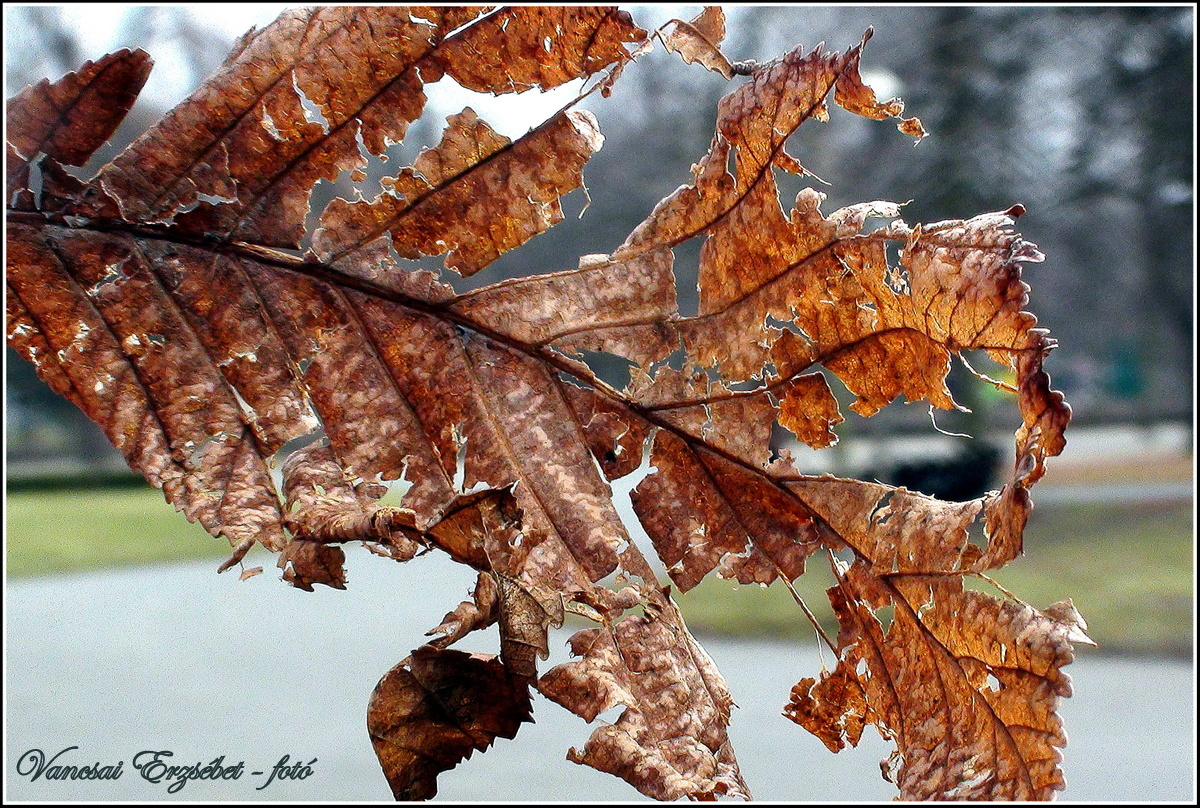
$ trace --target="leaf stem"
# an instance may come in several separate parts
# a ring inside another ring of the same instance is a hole
[[[814,628],[816,632],[835,655],[838,653],[838,649],[832,640],[827,635],[817,619],[804,600],[795,589],[791,581],[786,576],[780,575],[781,579]]]

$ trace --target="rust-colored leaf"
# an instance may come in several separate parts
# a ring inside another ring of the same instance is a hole
[[[498,135],[469,108],[451,119],[441,143],[435,149],[423,152],[412,167],[385,183],[389,189],[374,201],[349,203],[337,198],[327,207],[314,245],[318,257],[334,266],[356,260],[358,249],[387,234],[397,255],[409,259],[449,252],[445,265],[468,277],[500,256],[563,220],[558,198],[582,184],[582,166],[602,142],[594,117],[580,111],[565,111],[514,144]],[[543,156],[549,152],[558,156],[549,173]],[[477,204],[487,198],[491,204]]]
[[[487,627],[496,621],[500,597],[495,579],[487,573],[479,573],[471,601],[464,601],[451,612],[447,614],[439,625],[427,632],[427,636],[442,635],[429,643],[433,647],[445,648],[471,631]]]
[[[150,62],[140,51],[120,51],[9,103],[6,312],[9,342],[52,388],[96,421],[131,465],[188,517],[231,542],[230,569],[257,544],[278,555],[283,579],[301,588],[347,586],[341,544],[356,541],[397,562],[436,550],[477,571],[477,586],[375,690],[368,721],[384,774],[399,799],[433,797],[437,776],[529,720],[529,685],[588,720],[619,708],[570,759],[616,774],[653,798],[748,796],[727,733],[732,701],[721,675],[688,631],[656,568],[686,591],[711,574],[762,584],[797,579],[818,551],[850,557],[830,594],[841,624],[835,670],[795,686],[786,713],[833,749],[856,743],[868,723],[898,743],[893,775],[905,798],[1049,798],[1061,785],[1059,699],[1067,695],[1071,642],[1089,642],[1069,601],[1042,611],[963,589],[962,578],[1001,566],[1019,555],[1033,487],[1062,446],[1070,411],[1042,368],[1053,342],[1028,311],[1021,265],[1043,257],[1012,228],[1023,208],[924,225],[904,222],[900,205],[878,200],[823,213],[824,195],[809,187],[781,202],[774,172],[808,173],[784,147],[801,124],[825,120],[828,101],[921,138],[923,129],[896,98],[880,103],[858,74],[864,41],[843,53],[797,49],[766,65],[730,64],[719,52],[725,17],[715,6],[662,37],[669,48],[722,73],[748,76],[719,103],[712,144],[684,183],[612,251],[463,293],[414,259],[445,255],[444,266],[469,276],[561,220],[560,198],[583,184],[584,164],[603,142],[594,118],[575,102],[510,142],[469,109],[450,116],[440,142],[384,180],[376,199],[333,200],[306,233],[311,192],[401,140],[425,107],[424,85],[446,76],[477,92],[513,93],[585,79],[606,93],[650,37],[613,7],[355,7],[295,10],[243,38],[223,66],[192,95],[94,177],[80,180],[62,166],[87,162],[133,102]],[[1012,369],[1019,412],[1012,473],[1000,490],[967,502],[946,502],[876,483],[803,474],[771,441],[778,424],[815,449],[833,444],[842,414],[830,387],[836,377],[853,395],[855,412],[869,417],[899,398],[957,408],[945,381],[952,361],[976,348]],[[674,248],[700,239],[698,314],[683,317],[676,306]],[[631,500],[661,568],[644,556],[619,516],[610,482],[644,469]],[[567,611],[594,621],[570,641],[577,659],[538,675]],[[630,385],[617,391],[587,364],[592,353],[616,354],[632,363]],[[499,656],[465,655],[448,647],[492,623],[499,627]]]
[[[536,678],[536,660],[548,657],[547,628],[561,626],[564,616],[561,604],[553,595],[540,597],[524,585],[499,573],[480,572],[472,600],[463,602],[426,635],[440,635],[429,644],[444,648],[471,632],[499,622],[501,643],[500,658],[511,676],[530,683]]]
[[[78,70],[53,83],[45,80],[26,88],[6,104],[6,140],[20,158],[27,161],[42,153],[62,164],[81,166],[111,137],[135,101],[149,75],[153,60],[142,50],[121,49],[94,62],[88,61]]]
[[[633,506],[675,584],[685,592],[718,567],[724,577],[735,577],[743,583],[769,583],[780,576],[792,581],[804,571],[805,559],[819,548],[819,531],[808,509],[767,480],[710,450],[692,448],[686,440],[662,431],[655,438],[651,461],[657,471],[641,482],[633,494]]]
[[[439,49],[435,55],[435,63],[468,89],[497,94],[522,91],[536,87],[546,90],[625,62],[631,55],[626,45],[643,42],[647,33],[635,26],[629,14],[614,7],[535,7],[503,7],[466,31],[448,47]]]
[[[905,106],[899,99],[894,98],[882,103],[878,101],[872,89],[863,83],[856,68],[841,73],[837,80],[837,100],[840,105],[851,111],[869,118],[880,120],[890,117],[899,119],[897,127],[900,131],[919,140],[927,134],[917,118],[900,118]],[[874,29],[869,29],[865,32],[860,49],[871,37]]]
[[[844,659],[839,661],[834,671],[824,673],[819,680],[804,678],[793,687],[784,715],[806,729],[819,739],[833,752],[840,752],[847,743],[856,747],[867,721],[868,706],[857,678]]]
[[[416,651],[379,680],[368,706],[368,732],[396,800],[425,800],[436,795],[436,775],[453,768],[476,751],[486,750],[497,737],[513,739],[521,723],[532,720],[527,687],[513,683],[498,658],[439,649],[426,645]]]
[[[337,589],[345,589],[345,575],[343,567],[345,556],[343,550],[339,546],[297,538],[287,544],[279,556],[278,565],[283,571],[283,579],[296,587],[313,592],[313,584],[322,584]]]
[[[186,231],[219,233],[272,246],[294,246],[302,234],[308,194],[318,179],[336,179],[338,172],[363,165],[356,139],[360,131],[367,149],[378,155],[389,141],[399,141],[424,106],[420,62],[439,47],[444,37],[478,14],[479,8],[430,9],[417,16],[385,8],[329,7],[289,11],[241,44],[240,51],[192,95],[101,172],[92,187],[120,201],[123,215],[145,221],[170,222],[189,207],[197,206],[178,225]]]

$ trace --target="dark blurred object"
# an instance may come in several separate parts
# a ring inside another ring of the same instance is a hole
[[[948,458],[918,460],[895,465],[884,477],[885,482],[949,501],[963,501],[979,497],[991,488],[1001,453],[997,447],[988,443],[978,441],[970,444],[956,454]]]
[[[24,492],[69,491],[83,489],[142,489],[147,487],[147,481],[140,475],[128,470],[103,468],[81,472],[44,474],[40,476],[22,476],[5,478],[5,493]]]

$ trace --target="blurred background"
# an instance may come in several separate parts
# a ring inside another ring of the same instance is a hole
[[[1032,310],[1059,343],[1045,367],[1074,410],[1067,449],[1033,493],[1036,507],[1027,531],[1026,555],[995,578],[1038,607],[1070,595],[1089,623],[1100,654],[1192,665],[1194,628],[1194,7],[1087,7],[729,6],[725,52],[732,60],[773,58],[800,44],[844,51],[874,27],[862,71],[881,99],[899,95],[931,134],[916,146],[890,124],[867,121],[833,106],[830,123],[805,123],[788,149],[827,185],[785,176],[780,185],[785,206],[809,182],[828,195],[823,211],[874,198],[903,202],[908,223],[962,218],[1023,203],[1028,211],[1016,227],[1048,257],[1024,269]],[[30,366],[6,348],[6,570],[31,585],[73,572],[222,557],[229,549],[180,517],[126,467],[95,426],[41,383]],[[588,187],[566,197],[567,220],[458,286],[462,290],[508,277],[574,268],[580,255],[612,251],[660,199],[690,179],[689,167],[709,148],[716,104],[731,84],[658,48],[628,68],[609,99],[587,98],[607,140],[584,171]],[[81,173],[90,174],[195,88],[250,25],[267,25],[284,6],[259,4],[134,7],[93,5],[5,7],[5,98],[43,77],[55,78],[118,47],[143,47],[157,61],[149,83],[116,138]],[[1021,421],[1012,401],[956,364],[949,377],[953,393],[972,413],[935,413],[937,429],[974,436],[956,439],[936,430],[926,404],[895,404],[869,420],[844,409],[837,447],[819,453],[792,446],[802,470],[873,478],[956,500],[998,485],[1012,461],[1012,433]],[[746,588],[710,580],[680,599],[696,634],[810,644],[814,636],[785,590]],[[445,117],[469,104],[508,137],[517,137],[575,97],[577,86],[496,99],[468,93],[446,79],[427,88],[429,108],[388,162],[372,162],[364,190],[438,140]],[[676,250],[681,311],[694,313],[697,243]],[[699,7],[631,7],[645,29],[699,13]],[[814,563],[800,590],[823,621],[828,573]],[[335,194],[351,194],[349,186],[323,183],[314,195],[314,210]],[[607,362],[601,372],[620,385],[628,373],[621,362]],[[1004,373],[984,357],[971,355],[971,365],[990,376]],[[834,382],[844,405],[854,398]]]

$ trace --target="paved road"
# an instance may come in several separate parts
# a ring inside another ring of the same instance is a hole
[[[6,797],[19,800],[386,800],[390,796],[365,735],[365,702],[379,676],[408,652],[472,586],[471,575],[433,554],[398,567],[351,547],[349,590],[307,593],[287,587],[269,573],[244,582],[214,575],[211,561],[12,583],[6,596]],[[1072,743],[1065,752],[1069,786],[1063,797],[1077,800],[1191,800],[1194,796],[1194,671],[1190,663],[1097,658],[1086,656],[1070,667],[1078,694],[1063,708]],[[879,776],[878,764],[889,748],[873,734],[856,750],[836,756],[778,714],[791,684],[820,670],[813,650],[780,644],[705,640],[739,703],[731,732],[745,776],[757,798],[769,800],[890,800],[895,793]],[[619,780],[564,760],[566,748],[584,743],[589,730],[581,720],[543,699],[535,704],[537,723],[443,776],[440,798],[452,800],[631,800],[640,796]],[[239,781],[193,782],[175,794],[137,778],[130,757],[143,749],[172,749],[180,762],[246,761],[246,774]],[[125,762],[118,781],[48,782],[15,776],[17,760],[30,748],[52,753],[76,745],[64,758],[78,764]],[[316,760],[311,778],[256,789],[266,778],[248,772],[269,769],[286,753],[292,762]],[[467,650],[491,651],[496,637],[485,632]],[[550,664],[566,659],[562,634]]]

